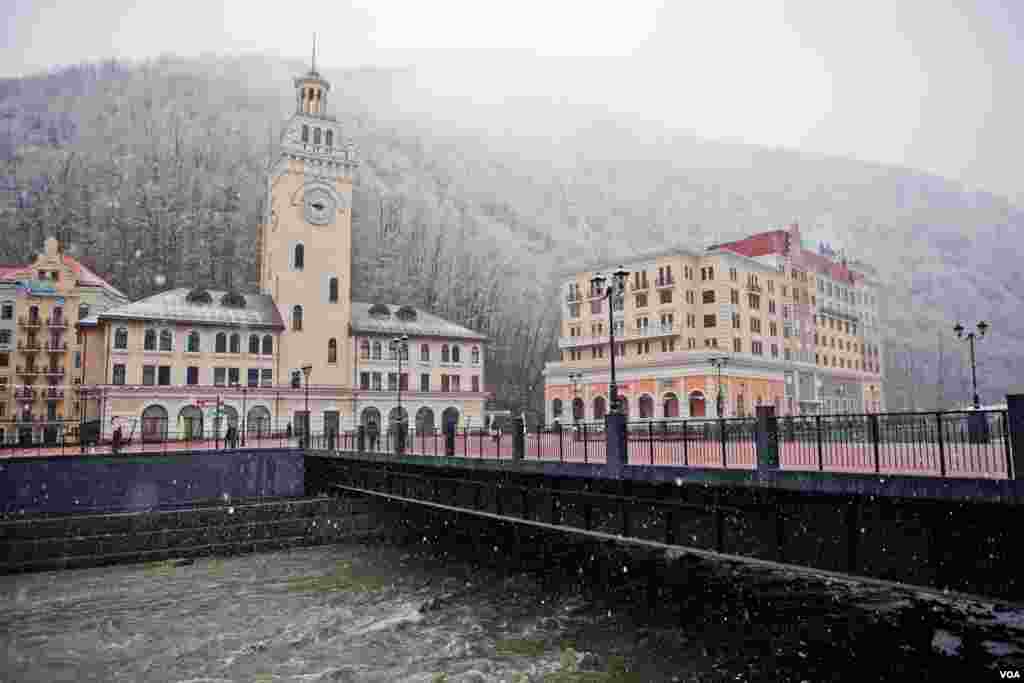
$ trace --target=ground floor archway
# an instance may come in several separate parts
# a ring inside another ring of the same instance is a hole
[[[193,439],[199,439],[203,438],[204,431],[203,416],[201,410],[197,407],[193,405],[187,405],[182,408],[178,416],[178,430],[180,438]]]
[[[416,414],[416,434],[428,434],[433,433],[435,426],[435,417],[434,412],[431,408],[424,406],[419,409]]]
[[[706,417],[706,401],[703,392],[697,391],[692,391],[689,396],[689,413],[691,417]]]
[[[168,430],[168,411],[161,405],[150,405],[143,410],[141,417],[142,427],[141,436],[143,441],[157,441],[166,439]]]

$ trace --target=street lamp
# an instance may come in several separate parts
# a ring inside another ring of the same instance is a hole
[[[233,388],[242,390],[243,396],[242,430],[241,439],[241,445],[245,447],[246,420],[247,414],[246,415],[247,405],[247,385],[237,381],[232,384]]]
[[[397,374],[396,378],[397,398],[396,435],[396,449],[401,453],[404,449],[404,423],[401,405],[401,378],[402,360],[403,352],[407,352],[409,335],[402,335],[391,340],[390,346],[397,359]]]
[[[724,398],[722,389],[721,372],[722,367],[728,364],[728,358],[724,357],[713,357],[708,360],[712,366],[716,368],[717,376],[717,392],[716,403],[717,417],[723,418]]]
[[[973,403],[976,410],[980,408],[980,401],[977,386],[976,370],[975,347],[976,332],[971,332],[964,334],[965,329],[959,322],[953,328],[958,338],[962,341],[967,340],[970,346],[970,357],[972,373],[973,393]],[[984,338],[989,326],[985,321],[977,322],[977,339]]]
[[[573,373],[569,373],[568,377],[573,386],[573,392],[572,413],[574,422],[578,422],[579,418],[576,411],[576,401],[578,397],[578,385],[582,379],[582,373],[578,372]]]
[[[311,425],[311,421],[309,409],[309,380],[312,369],[312,364],[306,364],[301,367],[305,380],[305,415],[304,434],[303,438],[304,444],[304,448],[309,448],[309,434]]]
[[[609,303],[609,338],[611,370],[611,381],[609,389],[610,405],[610,412],[616,415],[619,411],[619,406],[615,370],[615,345],[613,313],[615,297],[624,293],[625,287],[625,281],[629,273],[621,265],[613,274],[610,282],[599,272],[591,279],[592,291],[596,291],[598,300],[607,299]]]

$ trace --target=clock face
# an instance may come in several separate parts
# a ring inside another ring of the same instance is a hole
[[[329,225],[333,224],[336,211],[336,203],[332,194],[321,188],[313,188],[305,193],[304,200],[304,206],[306,219],[310,224],[319,225]]]

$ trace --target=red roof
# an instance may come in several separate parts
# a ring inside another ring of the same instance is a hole
[[[711,248],[728,250],[747,257],[754,257],[783,252],[786,230],[776,230],[754,235],[739,241],[717,245]]]
[[[103,279],[92,270],[70,256],[63,254],[63,263],[70,268],[81,285],[101,287],[113,293],[117,296],[127,299],[126,295]],[[32,265],[0,265],[0,281],[9,281],[33,277]]]

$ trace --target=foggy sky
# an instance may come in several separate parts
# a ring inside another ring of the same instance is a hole
[[[420,87],[440,96],[470,124],[493,118],[507,96],[544,96],[561,102],[597,105],[707,137],[793,148],[906,166],[929,171],[1024,202],[1016,166],[1024,146],[1019,123],[1024,117],[1020,84],[1024,59],[1024,3],[1017,0],[860,0],[856,2],[809,0],[736,0],[610,3],[522,0],[515,2],[356,0],[317,2],[258,3],[241,0],[104,0],[100,2],[3,0],[5,39],[0,47],[0,76],[20,76],[61,65],[112,57],[141,58],[167,53],[191,55],[207,52],[230,54],[259,52],[308,59],[314,30],[321,36],[319,63],[332,67],[371,65],[415,67]],[[532,135],[543,129],[544,121],[516,121]]]

